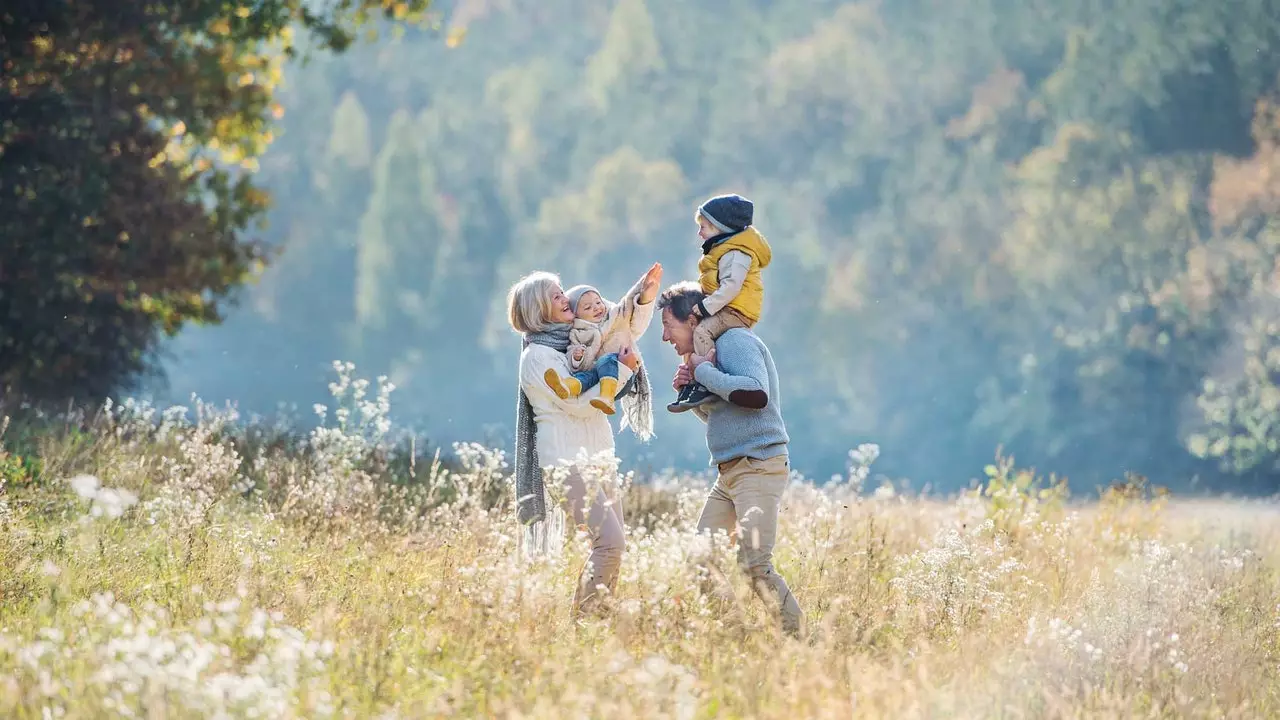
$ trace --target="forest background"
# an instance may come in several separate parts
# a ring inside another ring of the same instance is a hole
[[[508,284],[530,269],[557,270],[568,284],[590,282],[616,298],[651,261],[663,262],[669,281],[693,277],[699,252],[692,216],[696,203],[713,193],[736,190],[755,200],[757,225],[774,246],[761,332],[778,361],[796,468],[816,478],[844,470],[849,449],[867,441],[881,445],[879,472],[943,490],[968,484],[1001,447],[1024,464],[1067,475],[1080,491],[1136,471],[1172,488],[1270,492],[1280,487],[1280,223],[1280,13],[1274,0],[1092,2],[1061,0],[778,4],[743,0],[689,3],[670,0],[461,0],[432,3],[439,28],[379,26],[379,41],[276,63],[264,102],[279,103],[241,153],[251,183],[242,196],[268,219],[261,246],[236,258],[234,277],[193,280],[240,302],[146,312],[174,336],[140,334],[142,351],[103,391],[145,376],[139,388],[164,400],[231,400],[248,413],[324,401],[334,359],[353,361],[361,375],[387,374],[397,386],[394,414],[436,442],[476,440],[507,447],[514,422],[517,339],[505,325],[501,308]],[[619,445],[630,468],[704,467],[706,446],[695,422],[658,411],[656,439],[645,447],[624,434]],[[655,324],[641,344],[663,404],[675,361]],[[0,353],[0,368],[10,389],[40,389],[44,378],[12,344]],[[246,248],[237,230],[226,247]]]

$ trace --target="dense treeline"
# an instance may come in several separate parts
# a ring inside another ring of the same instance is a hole
[[[249,174],[272,137],[272,120],[282,112],[272,99],[285,59],[296,54],[296,32],[317,50],[340,50],[349,46],[365,21],[376,18],[425,19],[426,0],[345,0],[319,11],[299,0],[273,0],[240,4],[194,0],[154,2],[19,0],[0,9],[0,270],[0,383],[6,397],[37,401],[94,400],[129,387],[154,368],[160,336],[173,335],[187,323],[218,322],[231,295],[267,257],[268,249],[254,234],[269,199]]]
[[[839,471],[847,448],[869,440],[883,445],[882,470],[939,486],[962,484],[1002,445],[1022,462],[1068,474],[1084,490],[1132,470],[1167,484],[1274,490],[1280,437],[1277,185],[1280,139],[1280,4],[1271,0],[1088,2],[810,2],[802,8],[737,0],[714,2],[552,0],[535,4],[464,0],[440,4],[450,41],[416,30],[286,69],[277,97],[287,110],[255,182],[274,198],[267,239],[283,250],[225,326],[180,337],[170,387],[269,411],[279,399],[306,405],[323,398],[331,358],[351,359],[366,374],[387,373],[398,383],[397,409],[439,437],[498,438],[511,423],[515,346],[498,308],[507,283],[538,266],[618,292],[653,259],[666,264],[669,278],[692,274],[697,252],[690,212],[706,194],[733,188],[757,200],[757,223],[776,249],[762,333],[778,355],[798,469],[814,473]],[[638,463],[703,462],[701,439],[683,419],[660,416],[654,444],[626,450]],[[641,346],[660,377],[673,360],[653,331]]]

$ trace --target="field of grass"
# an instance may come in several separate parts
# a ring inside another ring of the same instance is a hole
[[[786,640],[735,571],[738,614],[699,591],[693,527],[708,477],[665,477],[631,485],[625,501],[630,533],[622,580],[605,616],[575,624],[568,604],[586,545],[571,538],[558,557],[529,559],[518,548],[506,468],[499,453],[463,445],[449,467],[387,448],[386,395],[345,379],[334,388],[340,402],[324,430],[297,438],[268,428],[236,429],[232,416],[202,408],[191,422],[125,405],[93,417],[14,421],[0,443],[0,717],[469,717],[554,718],[1275,717],[1280,711],[1280,515],[1272,504],[1161,498],[1132,483],[1095,502],[1077,503],[1005,463],[992,468],[982,490],[943,500],[858,490],[859,475],[823,487],[798,478],[787,494],[776,561],[807,612],[807,639]],[[722,547],[718,559],[732,572],[732,556]]]

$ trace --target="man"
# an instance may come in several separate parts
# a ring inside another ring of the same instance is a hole
[[[737,530],[739,561],[750,577],[754,591],[768,602],[767,591],[779,603],[783,631],[798,637],[802,620],[801,608],[784,579],[774,569],[772,559],[781,497],[789,481],[788,437],[780,408],[778,375],[769,350],[750,328],[732,328],[721,335],[707,358],[693,353],[694,331],[700,321],[694,309],[705,297],[697,283],[687,282],[671,286],[657,299],[663,326],[663,339],[680,355],[691,359],[677,371],[673,384],[677,390],[695,380],[722,400],[691,409],[705,422],[708,448],[719,475],[705,502],[698,524],[699,532],[724,530],[732,535]]]

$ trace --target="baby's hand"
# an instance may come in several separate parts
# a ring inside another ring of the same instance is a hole
[[[580,347],[575,349],[573,354],[573,358],[575,362],[581,362],[585,355],[585,348]]]

